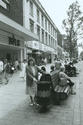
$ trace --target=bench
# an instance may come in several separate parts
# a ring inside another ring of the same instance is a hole
[[[54,70],[51,74],[51,78],[54,90],[52,95],[52,99],[54,104],[60,104],[60,101],[66,99],[68,96],[71,90],[69,85],[64,86],[60,86],[59,83],[59,70],[55,71]]]

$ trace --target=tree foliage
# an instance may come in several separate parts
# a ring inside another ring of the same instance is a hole
[[[70,54],[70,58],[75,57],[77,54],[77,42],[79,38],[80,35],[82,35],[82,31],[81,33],[82,29],[81,25],[82,27],[83,23],[82,20],[83,22],[83,17],[81,16],[82,12],[80,11],[80,7],[78,2],[76,1],[77,2],[73,2],[69,7],[67,13],[67,18],[63,20],[63,24],[66,34],[66,43],[67,41],[66,45],[67,43],[66,49],[69,53]]]

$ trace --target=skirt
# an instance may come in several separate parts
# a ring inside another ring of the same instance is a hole
[[[26,86],[26,94],[28,94],[30,96],[35,97],[37,94],[37,84],[34,82],[32,86]]]

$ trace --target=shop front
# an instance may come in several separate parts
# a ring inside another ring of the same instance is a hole
[[[41,65],[47,63],[52,63],[54,60],[56,52],[57,54],[56,50],[46,45],[41,43],[38,41],[28,41],[26,44],[28,58],[31,57],[33,57],[35,60],[37,65]]]
[[[5,60],[3,59],[7,59],[9,61],[15,61],[17,58],[20,62],[22,60],[23,56],[24,47],[24,43],[22,39],[18,36],[15,35],[15,36],[10,33],[6,32],[2,30],[0,30],[0,59]]]
[[[27,57],[23,54],[25,53],[24,50],[24,41],[38,40],[37,39],[39,38],[36,35],[30,32],[22,26],[12,20],[0,13],[0,59],[5,59],[5,58],[9,60],[9,61],[11,60],[13,61],[17,59],[22,62],[24,58],[25,58]]]
[[[26,51],[27,57],[28,59],[32,57],[35,59],[37,65],[41,65],[41,58],[42,50],[41,52],[39,45],[40,47],[40,43],[37,41],[28,41],[28,43],[27,41],[25,45],[26,47]]]
[[[57,53],[57,51],[55,49],[48,46],[44,45],[44,54],[46,59],[47,57],[47,63],[53,63],[54,61],[55,56]]]

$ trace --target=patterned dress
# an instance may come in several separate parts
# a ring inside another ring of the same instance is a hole
[[[38,72],[41,72],[39,68],[36,66],[32,66],[34,67],[27,66],[26,69],[26,94],[28,94],[33,97],[36,95],[37,91],[37,84],[34,80],[34,79],[38,79]]]

